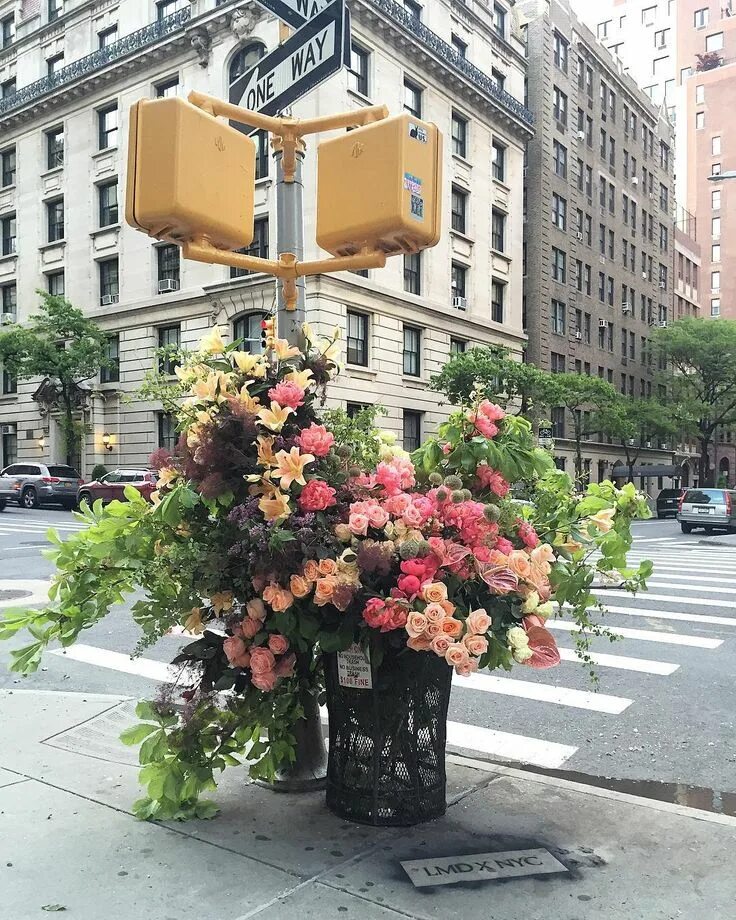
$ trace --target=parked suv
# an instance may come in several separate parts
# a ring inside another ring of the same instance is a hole
[[[694,527],[703,527],[707,532],[717,528],[724,528],[730,530],[736,528],[736,492],[723,489],[696,488],[687,490],[682,497],[677,517],[681,524],[681,528],[684,533],[689,533]]]
[[[679,500],[683,493],[684,489],[662,489],[659,493],[656,500],[656,508],[657,518],[660,519],[670,516],[677,516],[679,505]]]
[[[137,489],[146,499],[150,499],[150,495],[156,488],[158,473],[154,470],[128,469],[116,469],[104,475],[98,480],[82,484],[79,489],[77,495],[78,502],[86,501],[90,505],[99,498],[105,503],[115,500],[125,501],[124,491],[126,486],[130,485]]]
[[[16,502],[23,507],[31,509],[38,508],[45,504],[59,504],[68,509],[75,507],[77,490],[82,481],[78,473],[74,468],[64,465],[50,465],[26,462],[12,464],[0,471],[0,511],[11,501]]]

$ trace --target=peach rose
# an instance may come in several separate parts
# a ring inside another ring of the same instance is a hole
[[[422,613],[414,611],[408,615],[406,626],[406,630],[410,637],[415,638],[423,635],[428,625],[427,617]]]
[[[483,635],[492,627],[492,619],[483,608],[471,611],[466,621],[466,625],[471,634]]]
[[[554,560],[554,550],[548,543],[543,543],[533,549],[530,555],[533,563],[543,575],[548,575],[551,569],[550,563]]]
[[[246,650],[245,644],[240,638],[233,636],[224,640],[223,645],[223,649],[231,666],[236,667],[244,667],[248,665],[250,658]]]
[[[274,670],[270,670],[259,674],[252,673],[251,678],[251,683],[258,689],[264,692],[269,692],[274,689],[278,681],[278,677]]]
[[[478,660],[475,658],[469,658],[468,663],[456,666],[455,670],[458,675],[462,677],[466,677],[478,670]]]
[[[254,598],[247,602],[246,609],[249,617],[256,620],[264,620],[267,614],[265,606],[261,598]]]
[[[443,633],[433,638],[431,642],[431,650],[440,657],[445,657],[447,651],[451,643],[450,637]]]
[[[250,667],[253,675],[258,675],[273,671],[276,661],[273,653],[268,648],[262,647],[256,647],[251,650],[251,656]]]
[[[312,560],[310,560],[305,563],[303,570],[303,574],[305,578],[312,582],[317,581],[319,574],[319,570],[317,562]]]
[[[312,586],[311,582],[303,576],[294,574],[290,578],[290,589],[295,598],[304,598],[311,592]]]
[[[442,601],[447,600],[448,595],[446,585],[436,582],[425,585],[422,590],[422,596],[425,601],[429,603],[439,603]]]
[[[442,621],[442,629],[444,634],[452,638],[457,638],[462,635],[463,629],[463,625],[461,621],[449,617]]]
[[[318,579],[316,583],[314,601],[317,606],[322,606],[331,602],[337,582],[334,576],[326,576]]]
[[[465,646],[460,643],[451,643],[448,648],[445,654],[445,659],[451,666],[460,667],[465,665],[469,662],[470,658],[469,654]]]
[[[410,637],[407,641],[407,647],[415,651],[429,651],[431,648],[431,640],[423,636],[418,636],[416,637]]]
[[[441,623],[446,615],[445,611],[439,603],[428,603],[424,611],[424,615],[430,623]]]
[[[262,621],[248,618],[242,622],[241,627],[242,634],[244,637],[249,639],[254,637],[259,632],[262,627]]]
[[[273,634],[269,636],[268,643],[269,650],[275,654],[273,655],[282,655],[289,649],[289,642],[287,638],[279,634]]]
[[[318,564],[318,570],[320,574],[324,576],[333,575],[337,574],[337,563],[332,559],[321,559]]]
[[[291,592],[274,583],[271,584],[263,590],[263,600],[270,605],[274,612],[282,612],[289,608],[292,604],[294,599]]]
[[[466,635],[463,640],[463,643],[470,654],[474,656],[479,657],[484,654],[488,649],[488,641],[483,635]]]
[[[514,550],[509,555],[508,565],[512,572],[521,578],[528,578],[531,574],[531,563],[529,557],[525,551],[521,550]]]
[[[442,628],[441,622],[429,622],[425,631],[426,636],[431,639],[441,635],[445,635]]]
[[[452,616],[456,610],[456,606],[448,600],[442,600],[440,604],[447,616]]]
[[[352,533],[349,526],[343,523],[340,523],[335,526],[335,534],[338,540],[344,543],[349,543],[352,538]]]

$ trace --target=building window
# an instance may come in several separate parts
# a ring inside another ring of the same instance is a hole
[[[171,78],[156,84],[155,87],[155,92],[156,98],[168,98],[177,96],[179,91],[179,79],[177,75]]]
[[[421,331],[414,327],[404,326],[403,331],[403,373],[408,376],[420,377],[421,353]]]
[[[451,269],[451,289],[453,300],[453,306],[461,309],[465,309],[466,289],[467,274],[468,268],[455,262],[452,262]]]
[[[654,40],[655,48],[662,49],[666,47],[669,42],[671,29],[665,29],[659,30],[654,33]]]
[[[468,124],[467,120],[453,110],[451,127],[452,149],[453,154],[465,158],[467,154],[467,128]]]
[[[600,40],[604,40],[609,38],[609,29],[611,25],[612,19],[607,21],[599,22],[597,25],[597,38]]]
[[[507,215],[504,213],[494,208],[492,211],[491,240],[493,249],[499,252],[505,252],[506,225]]]
[[[405,78],[404,83],[404,110],[412,115],[416,118],[422,118],[422,89],[411,81]]]
[[[59,127],[46,132],[47,167],[49,170],[63,166],[64,162],[64,133],[62,127]]]
[[[360,366],[368,366],[368,315],[347,310],[347,363]]]
[[[177,245],[169,244],[156,247],[158,292],[165,293],[178,290],[180,286],[180,251]]]
[[[176,447],[178,439],[178,435],[176,427],[176,420],[172,414],[160,411],[157,415],[158,439],[158,447],[173,453]]]
[[[267,317],[265,313],[258,312],[244,315],[237,318],[233,323],[233,342],[238,343],[238,349],[251,354],[263,354],[262,321]]]
[[[565,438],[565,411],[564,407],[554,407],[551,411],[552,433],[553,438]]]
[[[418,449],[421,445],[422,412],[410,410],[403,410],[403,449],[410,453]]]
[[[4,188],[9,187],[14,185],[16,180],[16,150],[14,146],[6,149],[0,153],[0,187]]]
[[[453,32],[450,38],[450,43],[455,50],[460,56],[462,58],[467,57],[468,49],[468,43],[463,41],[461,37]]]
[[[453,184],[451,192],[451,224],[452,230],[462,233],[466,233],[467,217],[467,206],[468,194]]]
[[[497,3],[495,3],[493,7],[493,17],[492,22],[493,30],[502,38],[506,38],[506,11],[504,7]]]
[[[706,52],[711,52],[723,49],[724,39],[724,32],[719,32],[708,35],[705,42]]]
[[[494,179],[501,182],[505,182],[506,148],[494,140],[492,143],[492,174]]]
[[[568,42],[559,34],[555,33],[553,38],[554,62],[557,67],[567,74],[568,68]]]
[[[119,334],[113,334],[108,336],[105,346],[105,357],[109,363],[101,368],[100,373],[100,380],[102,384],[107,383],[118,382],[120,379],[120,341]]]
[[[170,376],[174,375],[176,367],[179,366],[179,352],[181,345],[181,328],[179,324],[167,326],[158,328],[159,369],[159,373],[166,376]]]
[[[455,338],[450,338],[450,355],[460,354],[464,354],[467,349],[467,341]]]
[[[98,48],[103,49],[108,47],[117,41],[117,31],[118,33],[117,25],[113,25],[97,33],[98,35]]]
[[[720,209],[721,205],[721,189],[716,189],[711,192],[711,201],[712,209],[716,210]]]
[[[187,0],[160,0],[156,3],[157,13],[157,20],[160,21],[166,18],[186,6],[188,6]]]
[[[506,285],[503,283],[494,279],[491,286],[491,320],[497,323],[503,323],[505,316],[505,293]]]
[[[0,99],[6,99],[12,96],[16,93],[16,78],[11,78],[0,83]]]
[[[354,43],[351,44],[350,64],[348,70],[348,84],[349,88],[367,98],[369,94],[369,52]]]
[[[711,316],[720,316],[721,308],[721,298],[711,298]]]
[[[567,148],[556,140],[553,140],[553,162],[555,174],[561,178],[565,179],[567,176]]]
[[[0,49],[5,49],[11,45],[15,36],[15,30],[14,15],[12,14],[5,17],[0,20]]]
[[[98,186],[99,204],[99,226],[102,227],[117,224],[119,219],[118,209],[117,188],[117,179]]]
[[[65,281],[64,270],[50,273],[46,276],[48,293],[54,296],[64,296],[65,290]]]
[[[64,55],[62,53],[53,56],[46,60],[47,70],[47,76],[52,76],[59,72],[62,69],[64,61]]]
[[[17,378],[10,373],[10,372],[3,368],[2,377],[2,395],[11,395],[17,393]]]
[[[46,203],[47,217],[48,242],[55,242],[64,239],[64,200],[61,198]]]
[[[15,319],[17,315],[17,289],[15,283],[9,283],[0,287],[0,313],[11,316]]]
[[[48,12],[48,21],[51,22],[59,18],[63,9],[63,0],[48,0],[48,4],[47,8]]]
[[[268,259],[269,247],[269,228],[268,217],[257,217],[254,222],[254,234],[252,242],[250,246],[242,248],[236,251],[244,254],[264,259]],[[240,268],[230,267],[230,279],[247,276],[254,273],[249,270]]]
[[[98,124],[98,148],[102,150],[117,146],[118,118],[118,107],[116,102],[97,111]]]
[[[711,141],[711,151],[712,155],[721,155],[721,136],[714,136]]]
[[[696,29],[705,28],[709,23],[709,15],[710,11],[709,8],[702,8],[694,11],[694,26]]]
[[[556,247],[552,247],[552,278],[559,283],[566,283],[566,253]]]
[[[506,78],[505,74],[495,68],[492,68],[491,73],[491,78],[496,88],[500,90],[504,90]]]
[[[560,230],[566,230],[567,218],[567,204],[566,199],[554,192],[552,198],[552,222]],[[493,248],[498,248],[494,246]]]
[[[421,252],[405,254],[403,271],[404,277],[404,291],[417,295],[421,294]]]
[[[421,20],[421,15],[422,9],[421,5],[411,0],[403,0],[403,9],[414,19]]]
[[[705,104],[705,86],[702,84],[698,84],[695,89],[695,100],[696,104]]]
[[[119,298],[119,281],[118,258],[114,257],[100,262],[99,267],[100,295],[100,300],[102,305],[106,305],[117,303]]]
[[[554,334],[561,335],[565,335],[566,329],[566,305],[561,301],[553,299],[551,303],[551,308],[552,330]]]
[[[711,234],[713,238],[720,238],[721,232],[721,217],[714,217],[711,221]]]
[[[720,279],[721,275],[720,271],[711,271],[711,291],[720,291]]]
[[[722,170],[722,164],[719,162],[712,164],[711,171],[711,175],[720,175]]]
[[[551,373],[564,373],[566,369],[566,363],[565,356],[559,353],[551,352],[550,358],[551,360]]]
[[[556,85],[553,90],[553,114],[555,119],[562,125],[567,126],[567,109],[568,97]]]

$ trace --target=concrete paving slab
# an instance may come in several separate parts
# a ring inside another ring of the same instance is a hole
[[[293,875],[162,827],[136,821],[107,807],[32,781],[0,789],[0,890],[2,894],[2,916],[11,920],[36,920],[47,915],[41,908],[52,904],[66,907],[64,915],[77,920],[181,920],[225,920],[254,910],[293,890],[300,880]]]
[[[317,882],[312,886],[298,890],[288,897],[279,899],[264,910],[258,912],[256,920],[406,920],[407,916],[379,903],[382,899],[381,895],[376,895],[374,900],[369,897],[356,897]],[[247,914],[232,920],[249,920],[253,915]]]
[[[26,781],[24,777],[16,773],[1,769],[0,770],[0,787],[7,786],[16,783]]]
[[[399,835],[380,848],[321,878],[325,884],[365,897],[369,881],[384,897],[382,904],[419,920],[445,920],[460,910],[463,920],[488,920],[488,905],[493,904],[493,915],[508,920],[527,920],[539,916],[583,920],[604,916],[608,920],[669,920],[699,916],[728,917],[733,916],[735,859],[734,827],[700,820],[649,804],[624,800],[628,797],[595,797],[565,786],[540,783],[522,774],[498,778],[455,805],[445,818]],[[398,863],[403,860],[520,849],[544,846],[572,870],[570,876],[555,876],[415,889]]]

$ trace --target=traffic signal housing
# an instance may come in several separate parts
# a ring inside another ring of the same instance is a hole
[[[251,138],[183,99],[171,98],[138,101],[131,109],[126,198],[126,222],[151,236],[180,243],[204,238],[217,248],[231,250],[249,246],[254,234],[255,143]]]
[[[265,318],[261,322],[261,343],[263,351],[267,351],[275,345],[276,341],[276,320],[275,316],[270,316]]]
[[[319,143],[318,151],[317,243],[335,256],[352,255],[365,250],[380,250],[387,253],[414,252],[436,245],[440,236],[441,206],[442,136],[436,125],[403,114],[360,127]]]

